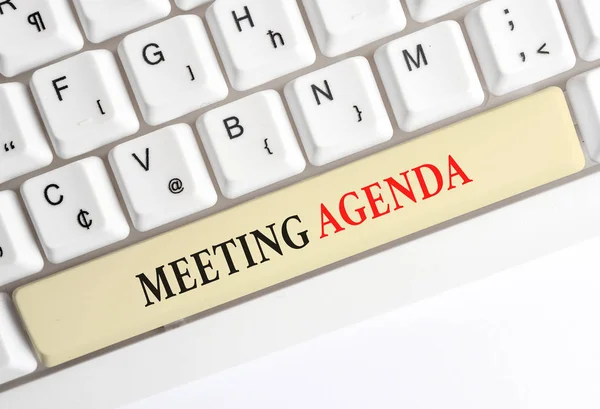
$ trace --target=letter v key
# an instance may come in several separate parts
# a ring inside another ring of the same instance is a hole
[[[146,148],[145,151],[145,163],[141,161],[137,154],[133,153],[132,154],[133,158],[137,161],[144,170],[147,171],[149,170],[149,148]]]

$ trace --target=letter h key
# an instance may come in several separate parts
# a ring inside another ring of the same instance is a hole
[[[310,65],[315,61],[315,53],[297,4],[295,0],[221,0],[212,4],[207,11],[207,20],[231,83],[234,89],[241,91],[247,90]]]

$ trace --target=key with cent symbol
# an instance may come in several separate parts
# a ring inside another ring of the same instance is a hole
[[[122,211],[102,160],[96,157],[89,157],[54,170],[26,181],[21,189],[24,200],[48,260],[54,263],[60,263],[82,255],[123,239],[129,235],[129,226]]]

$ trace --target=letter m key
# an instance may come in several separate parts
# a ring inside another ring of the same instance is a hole
[[[406,49],[403,50],[403,56],[408,69],[411,73],[413,70],[413,64],[416,69],[421,68],[422,62],[426,67],[428,64],[428,60],[423,48],[422,44],[418,44],[416,50],[416,58]]]

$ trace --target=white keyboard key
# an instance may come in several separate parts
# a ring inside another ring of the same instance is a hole
[[[368,61],[363,57],[354,57],[305,75],[289,83],[285,88],[285,94],[310,162],[314,165],[320,166],[365,149],[388,140],[393,136],[393,129]]]
[[[569,70],[575,65],[576,59],[559,10],[555,0],[491,0],[469,12],[465,20],[466,26],[489,90],[496,95],[502,95],[538,82]]]
[[[246,97],[208,112],[199,118],[197,122],[198,130],[221,189],[226,198],[235,198],[300,173],[305,169],[305,163],[280,96],[276,91],[266,90]]]
[[[48,260],[54,263],[60,263],[124,239],[129,235],[129,226],[122,212],[117,198],[102,160],[96,157],[89,157],[54,170],[26,181],[21,188],[21,192]]]
[[[463,7],[476,2],[478,0],[406,0],[411,17],[416,21],[422,23],[435,19]]]
[[[375,59],[395,114],[399,127],[406,132],[411,132],[426,126],[481,105],[484,100],[484,93],[459,24],[454,21],[445,21],[393,41],[379,48],[375,54]]]
[[[127,36],[119,46],[119,54],[145,120],[149,125],[158,125],[227,98],[228,88],[218,64],[201,19],[194,15],[185,15],[170,19]]]
[[[0,84],[0,183],[14,178],[43,167],[51,163],[53,158],[52,153],[47,142],[33,106],[33,102],[26,87],[19,83]]]
[[[316,56],[297,4],[295,0],[219,0],[211,5],[207,11],[206,17],[229,78],[232,87],[239,91],[247,90],[315,63]]]
[[[133,134],[139,129],[139,123],[118,68],[116,61],[112,53],[106,50],[96,50],[82,53],[34,72],[31,81],[32,91],[57,154],[63,158],[71,158],[87,152],[114,141]]]
[[[17,194],[11,191],[2,191],[0,194],[0,286],[38,272],[42,269],[44,263],[29,227],[24,213],[20,206]]]
[[[188,124],[179,124],[167,127],[119,145],[110,152],[109,159],[134,225],[140,231],[146,231],[210,207],[216,203],[217,196],[201,155],[192,130]]]
[[[67,0],[1,0],[0,5],[0,74],[7,77],[11,77],[79,50],[83,47],[84,42]]]
[[[126,1],[120,0],[74,0],[74,4],[87,37],[92,43],[99,43],[167,16],[170,13],[171,7],[169,0],[130,0]]]
[[[343,2],[327,0],[304,0],[304,5],[306,10],[322,53],[329,57],[334,57],[356,49],[370,43],[403,30],[406,25],[406,18],[401,5],[398,0],[347,0]]]
[[[600,68],[595,69],[579,75],[569,80],[567,84],[567,91],[572,109],[590,158],[597,162],[600,162]]]
[[[5,293],[0,293],[0,385],[33,372],[37,367],[37,361],[29,346],[28,342],[20,326],[9,295]]]
[[[190,10],[201,5],[206,4],[212,1],[213,0],[175,0],[175,3],[180,9],[185,10]]]
[[[561,5],[576,47],[579,55],[584,61],[594,61],[600,58],[600,2],[597,0],[560,0]]]

